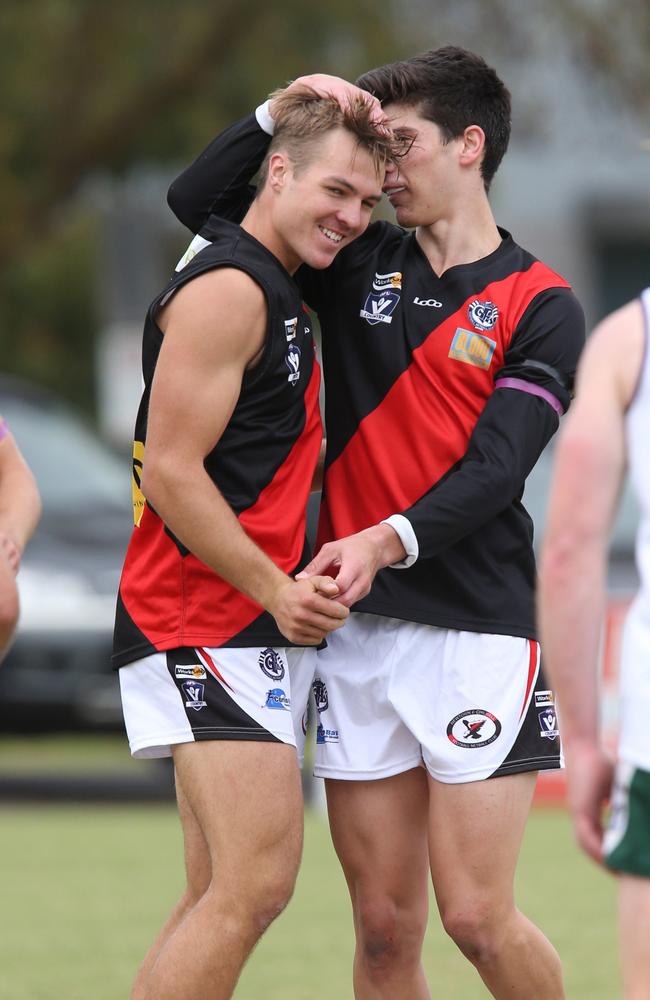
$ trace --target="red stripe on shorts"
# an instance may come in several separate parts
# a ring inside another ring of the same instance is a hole
[[[525,695],[519,719],[521,719],[526,709],[532,685],[534,683],[537,671],[537,643],[528,639],[529,649],[529,659],[528,674]]]
[[[203,657],[206,662],[205,664],[215,678],[222,682],[227,687],[232,691],[233,689],[228,683],[222,675],[214,662],[208,654],[205,648],[199,646],[196,651]]]

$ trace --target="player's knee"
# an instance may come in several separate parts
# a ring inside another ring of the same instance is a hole
[[[410,965],[413,961],[418,962],[426,923],[426,913],[422,914],[397,905],[390,899],[378,901],[363,901],[356,906],[357,925],[359,930],[359,941],[362,951],[364,962],[369,971],[383,972],[398,966]]]
[[[297,872],[285,871],[280,874],[270,875],[260,878],[249,904],[249,912],[255,931],[261,935],[268,927],[282,912],[287,906],[293,895]]]
[[[501,940],[500,926],[501,922],[495,909],[488,903],[473,902],[471,906],[464,908],[453,908],[441,914],[443,925],[447,933],[469,961],[478,966],[489,964],[497,955]]]

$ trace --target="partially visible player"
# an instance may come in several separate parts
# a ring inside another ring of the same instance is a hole
[[[115,627],[114,662],[119,669],[124,713],[132,754],[142,757],[173,755],[179,808],[184,830],[188,888],[144,961],[133,989],[134,1000],[223,1000],[231,996],[244,961],[267,926],[282,910],[292,893],[302,847],[302,805],[299,764],[304,738],[304,716],[315,664],[315,646],[347,620],[347,608],[333,599],[339,590],[331,578],[292,579],[309,558],[305,535],[306,504],[321,445],[319,377],[310,322],[292,275],[303,261],[322,269],[366,227],[380,194],[392,137],[374,126],[371,107],[362,100],[342,111],[336,102],[301,88],[278,96],[279,128],[264,164],[259,192],[240,226],[214,218],[184,258],[170,284],[153,302],[146,317],[143,346],[145,389],[137,420],[134,459],[135,526],[122,574]]]
[[[19,601],[16,579],[24,547],[36,528],[41,512],[40,498],[34,477],[24,460],[5,420],[0,416],[0,659],[4,656],[11,642],[19,614]]]
[[[540,605],[541,630],[547,665],[559,702],[571,809],[577,842],[593,859],[620,873],[619,900],[620,941],[626,1000],[650,999],[650,740],[647,733],[650,716],[650,382],[650,288],[640,298],[607,317],[590,338],[579,370],[576,401],[559,442],[541,570]],[[641,520],[637,540],[637,557],[642,586],[626,619],[621,662],[621,728],[617,769],[600,739],[598,666],[601,629],[605,611],[608,542],[627,465],[640,502]],[[608,800],[612,802],[608,830],[603,832]]]
[[[379,99],[405,154],[387,173],[384,189],[395,209],[399,226],[377,221],[324,272],[303,267],[297,274],[306,302],[317,311],[322,326],[326,389],[327,449],[319,533],[320,551],[305,572],[335,572],[342,604],[354,605],[349,621],[319,656],[316,702],[320,712],[315,773],[326,778],[330,827],[351,895],[357,939],[353,984],[358,1000],[422,1000],[430,996],[420,958],[427,919],[429,871],[444,926],[495,997],[558,1000],[563,994],[560,961],[551,943],[514,905],[514,872],[538,770],[561,766],[560,740],[535,638],[533,527],[521,501],[525,480],[570,403],[573,377],[584,338],[584,317],[567,281],[521,247],[495,223],[487,194],[508,145],[511,97],[494,70],[477,55],[450,45],[364,74],[359,85]],[[206,209],[235,213],[250,194],[247,186],[269,143],[275,111],[272,102],[218,137],[169,191],[170,205],[189,226],[200,227]],[[338,96],[343,105],[360,91],[340,79],[320,75],[299,80]]]

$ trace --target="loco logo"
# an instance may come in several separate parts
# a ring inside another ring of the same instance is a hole
[[[280,681],[285,676],[285,667],[278,653],[272,648],[266,648],[261,651],[258,661],[259,666],[265,675],[274,680]]]
[[[458,714],[449,723],[447,727],[447,735],[450,741],[455,745],[467,748],[475,748],[487,746],[496,740],[501,732],[501,723],[495,716],[486,710],[478,709],[471,709]]]
[[[291,701],[283,689],[279,688],[269,689],[267,693],[266,700],[264,707],[276,710],[288,711],[291,706]]]
[[[324,682],[319,678],[315,678],[312,686],[313,689],[316,707],[319,714],[327,710],[329,704],[327,688]]]

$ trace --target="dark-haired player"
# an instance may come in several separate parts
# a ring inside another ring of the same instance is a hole
[[[502,82],[478,55],[448,46],[365,74],[358,84],[379,99],[405,153],[383,184],[401,226],[377,222],[323,273],[304,268],[296,274],[307,302],[317,310],[322,325],[326,386],[327,456],[319,533],[320,551],[305,572],[335,572],[342,602],[354,608],[350,620],[319,658],[317,774],[325,776],[332,836],[350,888],[357,936],[354,976],[356,997],[419,1000],[429,996],[419,956],[427,918],[429,868],[443,924],[495,996],[556,1000],[563,995],[560,961],[549,941],[514,905],[512,880],[538,770],[561,766],[553,695],[542,678],[535,626],[532,524],[521,502],[525,480],[568,407],[577,360],[584,338],[584,318],[567,282],[497,228],[486,193],[507,146],[510,132],[510,97]],[[274,112],[273,103],[222,134],[170,189],[170,205],[195,232],[208,210],[236,213],[249,196],[248,180],[264,154]],[[346,102],[357,91],[336,78],[317,76],[303,79]]]
[[[120,582],[113,659],[119,669],[124,715],[132,753],[139,757],[173,756],[184,838],[188,888],[146,957],[131,994],[138,1000],[188,1000],[231,997],[242,965],[259,937],[284,907],[293,889],[302,845],[302,805],[298,759],[304,740],[303,718],[315,665],[315,645],[346,620],[348,609],[332,599],[339,590],[331,578],[292,579],[309,558],[305,542],[306,503],[321,444],[318,370],[310,326],[293,274],[303,261],[322,269],[365,228],[380,194],[391,137],[376,130],[365,101],[346,108],[301,87],[277,96],[278,129],[265,162],[263,184],[240,226],[215,218],[182,261],[169,286],[152,302],[146,317],[143,346],[145,389],[137,419],[134,470],[135,526]]]

